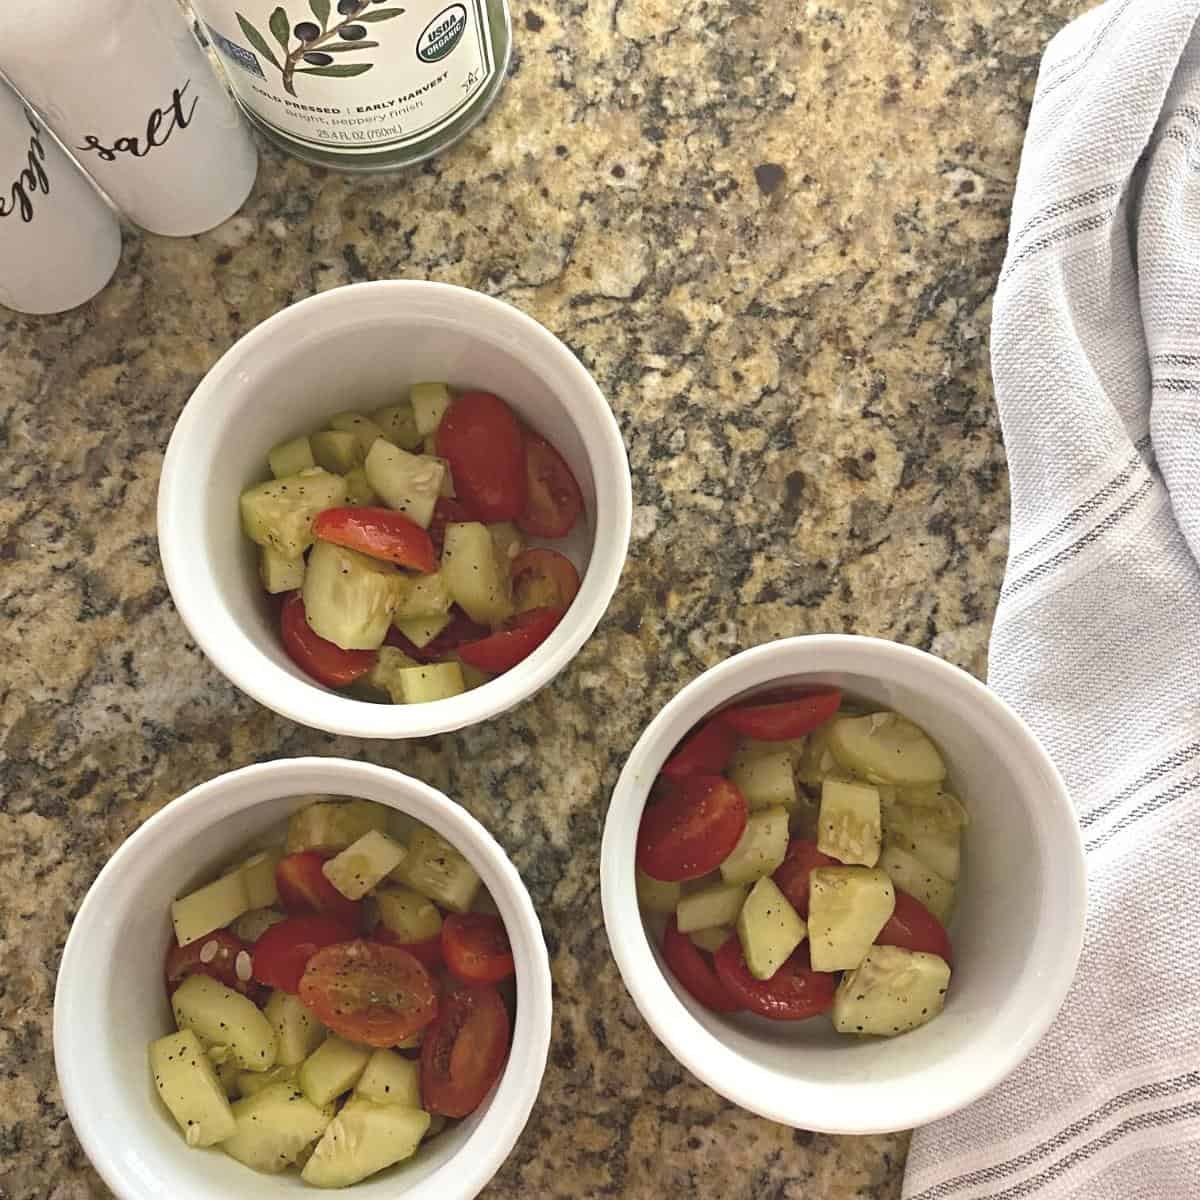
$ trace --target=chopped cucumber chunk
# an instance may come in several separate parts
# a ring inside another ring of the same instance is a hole
[[[871,785],[828,779],[823,782],[818,827],[818,849],[844,863],[874,866],[878,859],[881,845],[881,810],[878,790]]]
[[[400,573],[390,564],[330,542],[318,541],[310,553],[302,592],[307,622],[314,632],[343,649],[377,649],[383,642],[391,623],[392,611],[398,597]]]
[[[779,867],[786,855],[789,836],[787,808],[780,806],[751,811],[742,836],[733,850],[720,866],[721,875],[726,883],[749,883],[763,876],[770,875]]]
[[[688,936],[694,945],[707,953],[714,954],[735,932],[731,926],[721,925],[691,932]]]
[[[736,920],[746,896],[746,888],[739,883],[718,883],[682,897],[676,907],[677,922],[680,933],[687,933],[717,925],[732,925]]]
[[[317,1187],[345,1187],[413,1155],[430,1126],[430,1115],[423,1110],[391,1105],[380,1105],[358,1096],[348,1101],[328,1126],[302,1171],[302,1180]]]
[[[287,1065],[278,1065],[265,1072],[244,1071],[238,1070],[236,1081],[237,1090],[242,1099],[254,1096],[272,1086],[280,1083],[293,1084],[298,1074],[299,1068],[297,1063]]]
[[[496,559],[502,572],[510,572],[513,562],[525,548],[525,540],[523,535],[511,522],[501,522],[489,525],[488,529],[492,539]],[[543,603],[552,605],[557,603],[557,587],[552,596]]]
[[[782,805],[790,810],[797,804],[797,793],[791,752],[784,750],[776,750],[746,758],[740,750],[731,765],[729,777],[745,798],[750,808],[755,809]]]
[[[440,617],[446,614],[454,602],[441,571],[436,571],[428,574],[408,577],[394,615],[396,620],[405,620],[416,618]]]
[[[267,908],[276,903],[279,898],[276,883],[276,868],[283,855],[277,848],[258,852],[246,859],[237,869],[242,873],[246,888],[248,900],[251,908]]]
[[[479,875],[467,860],[448,842],[430,829],[422,827],[411,835],[409,843],[409,855],[392,876],[409,887],[433,900],[439,905],[455,912],[464,913],[468,911],[480,885]]]
[[[191,1029],[207,1041],[228,1046],[232,1057],[242,1069],[264,1071],[275,1065],[278,1051],[277,1037],[269,1020],[246,996],[205,975],[189,975],[172,996],[172,1006],[177,1026],[181,1029]]]
[[[681,897],[681,887],[679,883],[655,880],[639,868],[635,868],[636,889],[640,907],[648,911],[667,914],[674,913]]]
[[[318,467],[279,479],[247,488],[241,495],[239,503],[244,532],[255,544],[271,547],[287,558],[295,558],[303,554],[313,542],[312,522],[320,512],[345,503],[347,494],[345,480]]]
[[[450,620],[448,613],[443,613],[438,615],[399,619],[394,620],[395,627],[418,648],[424,647],[446,628]]]
[[[382,924],[402,942],[411,943],[426,941],[439,935],[442,927],[442,917],[436,905],[426,896],[407,887],[398,886],[378,889],[376,897]]]
[[[252,907],[247,892],[246,881],[240,868],[234,870],[171,904],[171,915],[177,943],[183,947],[214,931],[225,927]]]
[[[419,666],[417,662],[395,647],[385,645],[380,647],[376,661],[363,680],[366,685],[387,693],[393,703],[404,703],[400,675],[403,670]]]
[[[808,742],[808,736],[801,736],[797,738],[781,741],[766,741],[743,737],[739,742],[733,761],[735,765],[741,762],[747,762],[756,758],[781,752],[787,752],[794,763],[798,764],[805,753]]]
[[[365,460],[365,471],[369,484],[388,506],[403,513],[423,528],[428,528],[440,490],[445,467],[439,459],[414,455],[380,438],[371,448]]]
[[[149,1049],[150,1063],[158,1094],[182,1130],[189,1146],[197,1147],[213,1145],[231,1136],[235,1130],[235,1119],[221,1083],[195,1032],[186,1029],[151,1042]]]
[[[799,781],[810,787],[819,788],[826,777],[842,777],[844,773],[829,748],[829,738],[830,724],[827,723],[808,735],[806,743],[797,760],[796,772]]]
[[[360,461],[364,459],[374,442],[383,436],[382,428],[371,419],[361,414],[353,412],[343,412],[334,415],[329,421],[331,430],[354,434],[359,447]]]
[[[257,1171],[269,1174],[279,1173],[292,1165],[303,1150],[321,1136],[333,1115],[308,1102],[291,1083],[275,1083],[250,1097],[237,1101],[232,1107],[236,1128],[234,1135],[223,1142],[221,1148],[234,1159]]]
[[[286,853],[290,854],[306,850],[337,851],[345,848],[372,829],[387,831],[390,810],[385,806],[361,799],[342,801],[320,801],[310,804],[294,813],[289,822],[285,846]]]
[[[895,898],[892,882],[883,870],[859,866],[819,867],[811,871],[808,927],[812,968],[819,971],[851,970],[857,967],[894,910]]]
[[[304,1061],[300,1068],[298,1078],[299,1086],[310,1103],[321,1107],[351,1089],[361,1076],[372,1053],[370,1049],[331,1035]]]
[[[411,401],[405,400],[400,403],[382,408],[371,414],[372,419],[382,432],[382,436],[394,444],[406,450],[412,450],[421,444],[422,436],[416,426],[415,417]]]
[[[362,506],[371,506],[380,504],[380,499],[368,481],[364,467],[358,466],[346,473],[345,478],[349,503]]]
[[[255,908],[241,915],[231,927],[235,935],[247,944],[254,944],[268,928],[286,919],[283,913],[273,908]]]
[[[939,956],[888,946],[872,946],[858,967],[844,976],[836,991],[831,1015],[835,1027],[840,1033],[886,1036],[894,1036],[924,1025],[942,1011],[951,974],[949,966]]]
[[[912,854],[896,845],[886,845],[881,853],[878,866],[887,872],[896,888],[906,892],[917,900],[944,925],[948,920],[954,904],[954,885],[926,866]]]
[[[829,748],[842,766],[872,782],[908,785],[940,782],[946,775],[945,763],[935,745],[918,726],[892,712],[878,712],[865,716],[836,718],[829,727]]]
[[[309,439],[314,457],[319,466],[330,472],[343,475],[364,462],[365,453],[357,436],[351,432],[329,430],[313,434]]]
[[[301,436],[276,445],[268,454],[268,463],[274,477],[278,479],[297,474],[316,465],[307,436]]]
[[[442,382],[422,382],[412,386],[409,396],[418,433],[424,438],[435,433],[451,402],[451,397],[448,386]]]
[[[373,830],[365,834],[350,846],[322,865],[322,873],[345,898],[356,901],[361,899],[381,880],[397,867],[407,855],[407,849],[379,831]]]
[[[759,980],[770,979],[805,938],[807,931],[805,923],[770,877],[759,878],[749,893],[738,917],[736,928],[748,969]]]
[[[459,662],[451,662],[426,664],[400,671],[399,675],[403,702],[410,704],[432,702],[462,694],[466,690]]]
[[[918,808],[896,803],[887,809],[883,830],[886,843],[907,851],[944,878],[951,881],[957,880],[960,872],[960,855],[961,827],[956,818],[948,816],[942,809]]]
[[[274,990],[269,998],[264,1010],[264,1015],[275,1032],[278,1048],[276,1062],[281,1066],[296,1067],[308,1057],[324,1040],[327,1032],[321,1023],[297,996],[280,990]]]
[[[486,525],[472,522],[451,524],[446,527],[441,566],[444,581],[453,598],[473,620],[485,625],[498,625],[512,614],[510,573],[501,570],[497,561],[492,538]]]
[[[378,1049],[372,1054],[364,1071],[354,1089],[354,1095],[382,1104],[393,1104],[413,1108],[421,1108],[419,1077],[420,1069],[418,1063],[387,1049]]]
[[[491,681],[494,677],[470,664],[464,663],[459,660],[462,672],[464,688],[469,691],[481,686]]]

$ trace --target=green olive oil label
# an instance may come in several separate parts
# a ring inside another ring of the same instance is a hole
[[[430,138],[458,118],[493,79],[497,68],[482,0],[287,0],[280,5],[264,0],[198,0],[213,42],[227,64],[230,80],[242,103],[277,134],[306,146],[349,155],[395,149]]]

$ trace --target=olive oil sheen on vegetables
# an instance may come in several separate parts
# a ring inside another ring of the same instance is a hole
[[[224,65],[239,103],[253,123],[282,148],[313,163],[350,171],[390,171],[427,158],[457,140],[483,116],[493,102],[504,79],[511,48],[511,28],[507,0],[192,0]]]

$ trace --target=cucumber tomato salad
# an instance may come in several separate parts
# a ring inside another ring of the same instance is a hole
[[[718,1013],[746,1012],[789,1022],[829,1013],[836,1031],[848,1035],[895,1036],[927,1023],[942,1011],[951,976],[952,948],[945,927],[953,907],[966,810],[945,785],[946,767],[938,748],[922,729],[898,714],[846,705],[838,689],[790,689],[758,696],[709,717],[685,739],[664,764],[640,823],[636,854],[637,891],[643,912],[663,918],[662,955],[679,982],[699,1003]]]
[[[150,1043],[149,1057],[157,1092],[191,1147],[215,1147],[254,1170],[275,1174],[297,1166],[305,1183],[320,1187],[348,1186],[412,1155],[451,1120],[466,1117],[482,1103],[506,1063],[516,999],[513,958],[503,923],[472,865],[437,833],[383,806],[360,800],[312,802],[291,817],[284,843],[252,853],[208,884],[172,903],[174,938],[165,961],[166,987],[178,1031]]]
[[[581,586],[576,566],[558,549],[526,542],[566,538],[584,511],[581,489],[564,460],[551,443],[521,423],[502,398],[478,390],[455,394],[443,383],[415,384],[406,400],[371,413],[345,412],[332,416],[328,428],[277,445],[267,456],[273,478],[241,493],[242,528],[259,549],[260,578],[267,592],[281,597],[280,630],[285,651],[308,676],[330,688],[349,689],[360,699],[398,703],[428,702],[460,694],[517,665],[551,634]]]

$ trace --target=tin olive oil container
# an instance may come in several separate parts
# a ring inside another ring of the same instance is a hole
[[[251,121],[279,146],[306,160],[335,169],[366,172],[395,170],[434,155],[466,133],[489,110],[503,82],[511,50],[511,25],[507,0],[191,0],[228,73],[236,97]]]

